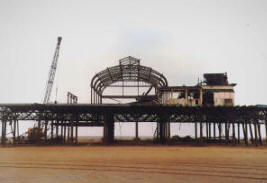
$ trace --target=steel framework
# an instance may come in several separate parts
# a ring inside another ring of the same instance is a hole
[[[224,107],[190,107],[159,105],[136,105],[125,104],[121,105],[115,104],[103,104],[99,105],[85,104],[0,104],[0,119],[2,123],[2,144],[5,144],[7,123],[11,124],[14,143],[16,142],[18,137],[16,133],[18,122],[31,120],[38,121],[45,121],[45,138],[47,141],[47,125],[51,124],[51,129],[55,126],[55,131],[51,130],[51,138],[54,138],[59,136],[63,137],[65,142],[77,143],[78,133],[78,127],[87,126],[104,126],[104,142],[109,143],[113,143],[114,139],[114,122],[157,122],[160,126],[160,142],[164,144],[167,140],[164,136],[162,131],[166,130],[163,124],[170,123],[193,123],[195,126],[195,135],[196,141],[202,138],[223,140],[225,142],[230,142],[241,143],[240,131],[244,136],[244,141],[247,145],[250,141],[256,145],[264,144],[264,140],[261,133],[261,126],[265,125],[266,137],[267,131],[267,108],[259,106],[246,106]],[[206,137],[203,133],[203,126],[206,125]],[[212,134],[210,125],[214,126]],[[219,133],[217,135],[215,129],[218,129]]]
[[[140,60],[130,56],[125,58],[124,58],[119,61],[119,65],[108,68],[98,73],[92,78],[91,83],[91,104],[101,104],[103,98],[109,98],[113,99],[118,98],[138,98],[138,95],[103,95],[104,90],[109,87],[121,87],[122,89],[128,87],[147,87],[148,89],[144,95],[147,96],[150,91],[154,88],[155,90],[155,94],[154,98],[159,95],[159,88],[163,87],[167,87],[168,85],[167,79],[160,73],[152,69],[152,68],[140,65]],[[138,83],[133,85],[125,85],[124,81],[127,82]]]

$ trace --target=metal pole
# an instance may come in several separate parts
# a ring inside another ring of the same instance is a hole
[[[13,127],[14,125],[14,128],[13,131],[14,129],[13,134],[13,144],[16,144],[16,120],[12,121],[14,122]]]
[[[58,126],[59,128],[58,124],[59,120],[58,122],[58,118],[57,116],[56,123],[57,123],[56,128],[56,138],[58,138]]]
[[[256,121],[254,121],[254,127],[255,141],[255,145],[258,146],[258,139],[257,126]]]
[[[222,134],[221,136],[222,131],[222,127],[221,122],[218,123],[219,127],[218,125],[219,135],[219,140],[221,143],[222,138]]]
[[[44,133],[45,137],[45,141],[47,142],[47,129],[48,121],[46,119],[45,124],[45,129]]]
[[[73,142],[73,119],[71,119],[71,140],[70,138],[72,144]]]
[[[208,137],[210,141],[211,137],[211,122],[209,122],[208,124],[208,128],[209,134],[208,132],[209,137]]]
[[[240,122],[238,120],[238,142],[240,145]]]
[[[213,128],[214,140],[216,140],[216,124],[217,123],[213,122]]]
[[[37,142],[38,144],[41,143],[41,121],[39,118],[38,123],[38,127],[37,138]]]
[[[75,131],[76,129],[75,134],[75,141],[77,145],[78,143],[78,126],[79,120],[78,122],[78,118],[77,116]]]
[[[253,133],[251,125],[251,121],[249,121],[249,127],[251,138],[251,142],[254,143]]]
[[[63,126],[64,128],[63,124],[63,120],[61,120],[61,130],[60,135],[63,140]]]
[[[53,122],[54,123],[53,119],[52,118],[51,125],[51,141],[53,138],[53,134],[54,126]]]
[[[69,144],[70,140],[70,123],[68,123],[67,130],[67,141]]]
[[[209,139],[209,135],[208,122],[206,122],[206,138]]]
[[[227,134],[227,123],[225,121],[225,140],[226,144],[228,142],[227,139],[228,141]]]
[[[235,125],[233,120],[232,122],[232,140],[235,142],[233,143],[237,142],[234,140],[236,139],[235,134]]]
[[[200,139],[202,142],[203,134],[203,125],[201,120],[200,122]]]
[[[64,130],[63,134],[64,132],[64,143],[66,143],[66,121],[64,121],[64,127],[63,132]]]
[[[195,122],[195,140],[197,143],[197,122]]]
[[[136,120],[135,124],[136,128],[135,133],[136,131],[136,138],[135,136],[136,140],[137,142],[139,138],[139,130],[138,126],[139,128],[138,124],[138,120]]]
[[[244,126],[245,125],[245,126],[244,130],[245,136],[245,142],[247,146],[248,144],[248,125],[246,120],[245,123],[245,124],[244,123],[243,121]]]
[[[19,121],[17,119],[17,134],[18,140],[20,140],[19,131]]]
[[[243,132],[245,143],[247,146],[248,144],[247,131],[247,126],[246,122],[242,121],[244,122],[242,122]]]
[[[6,144],[6,121],[2,121],[2,138],[1,142],[3,146]]]
[[[261,127],[259,123],[257,122],[256,126],[258,127],[258,131],[259,139],[260,144],[262,145],[262,140],[261,131]]]

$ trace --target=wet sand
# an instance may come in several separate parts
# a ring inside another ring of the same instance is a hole
[[[0,148],[0,182],[7,183],[19,182],[20,183],[33,183],[37,182],[42,183],[77,183],[98,183],[102,182],[113,183],[145,183],[149,182],[158,183],[172,183],[176,182],[185,183],[224,183],[235,182],[239,183],[262,182],[267,182],[267,147],[210,147],[166,146],[52,146],[48,147],[10,147]]]

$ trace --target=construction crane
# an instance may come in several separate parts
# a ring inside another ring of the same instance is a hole
[[[58,58],[59,54],[60,46],[62,38],[63,37],[58,37],[57,42],[56,50],[55,51],[51,66],[48,77],[48,80],[47,81],[45,94],[43,102],[45,104],[49,103],[50,98],[53,85],[54,80],[57,67]]]
[[[45,94],[43,102],[45,104],[49,103],[49,100],[50,98],[53,85],[56,72],[58,59],[60,47],[62,37],[58,37],[57,42],[56,49],[53,58],[51,66],[49,71],[48,80],[47,79]],[[38,127],[34,126],[33,128],[28,128],[28,133],[27,131],[28,136],[28,140],[30,143],[34,143],[35,142],[40,141],[41,138],[45,136],[43,126],[44,128],[44,123],[40,121],[38,123]]]

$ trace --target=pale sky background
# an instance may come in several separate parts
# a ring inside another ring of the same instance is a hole
[[[94,74],[108,67],[118,64],[118,59],[131,55],[141,59],[141,64],[155,69],[164,74],[168,80],[170,85],[194,85],[204,72],[228,72],[229,81],[237,84],[236,89],[236,105],[267,104],[267,79],[265,71],[267,67],[267,0],[166,0],[162,1],[152,0],[115,0],[111,1],[69,0],[0,0],[0,80],[1,84],[0,97],[0,103],[25,103],[42,102],[45,90],[45,86],[56,44],[57,36],[63,37],[55,83],[51,99],[55,101],[55,88],[58,87],[58,94],[57,101],[66,103],[66,92],[70,91],[77,95],[80,103],[90,103],[90,81]]]

